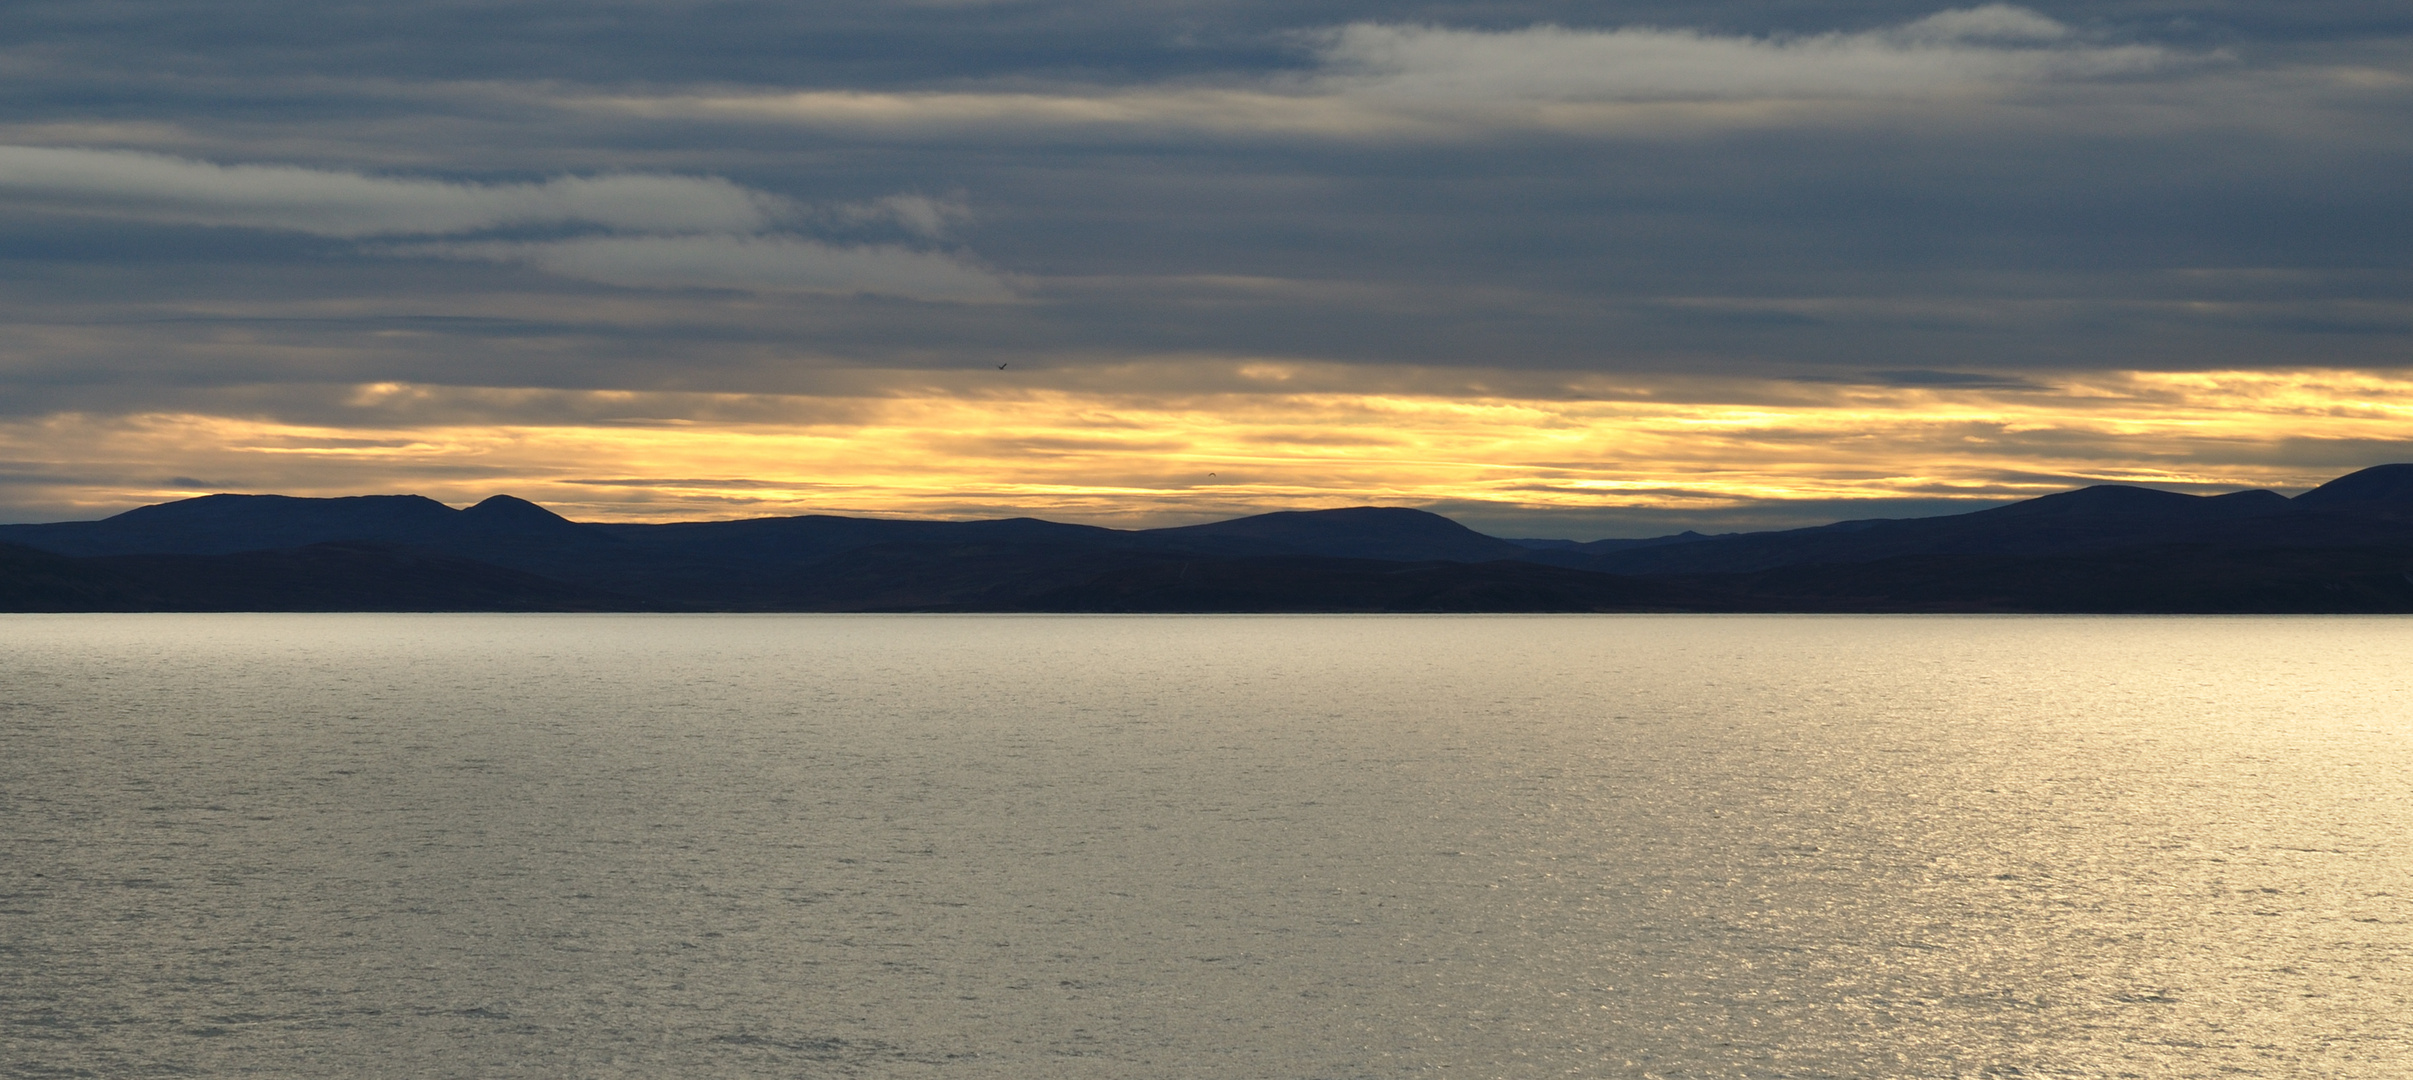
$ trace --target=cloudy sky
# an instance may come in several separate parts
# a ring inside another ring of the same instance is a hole
[[[1946,512],[2092,482],[2290,490],[2413,451],[2413,9],[2369,0],[2136,0],[1949,7],[1882,0],[1377,3],[1240,0],[429,0],[13,0],[0,51],[0,520],[75,519],[208,492],[422,493],[458,504],[509,491],[583,518],[635,520],[826,512],[1170,524],[1268,509],[1377,503],[1432,507],[1494,532],[1588,538]]]

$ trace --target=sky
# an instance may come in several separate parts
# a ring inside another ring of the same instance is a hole
[[[2413,450],[2413,6],[2365,1],[2124,0],[1959,7],[1878,0],[1374,3],[1237,0],[476,0],[12,0],[0,52],[0,521],[76,520],[208,492],[419,493],[458,505],[509,492],[583,520],[668,520],[830,513],[1162,525],[1328,505],[1418,505],[1500,535],[1593,539],[1957,512],[2092,483],[2291,492]]]

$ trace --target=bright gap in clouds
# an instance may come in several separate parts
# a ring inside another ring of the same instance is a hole
[[[1375,504],[1433,506],[1495,532],[1549,529],[1572,538],[1817,524],[1840,518],[1943,512],[2095,482],[2145,483],[2201,491],[2310,485],[2413,449],[2413,379],[2358,372],[2084,374],[2026,388],[1844,386],[1735,381],[1634,385],[1615,398],[1260,392],[922,391],[844,399],[377,385],[352,393],[356,422],[342,427],[169,413],[122,418],[54,417],[0,423],[0,456],[62,481],[18,497],[77,517],[219,490],[324,495],[414,491],[460,505],[506,491],[585,519],[662,520],[816,513],[988,517],[1021,514],[1125,526],[1170,524],[1277,509]],[[136,489],[78,486],[63,477],[96,472],[156,478]],[[512,422],[512,415],[560,414],[555,423]]]

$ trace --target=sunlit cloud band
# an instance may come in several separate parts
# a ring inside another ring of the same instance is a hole
[[[0,426],[0,448],[18,485],[44,488],[45,503],[101,510],[225,489],[328,495],[407,490],[462,504],[505,490],[586,518],[636,520],[829,512],[963,517],[1021,513],[1113,524],[1158,524],[1287,507],[1378,504],[1441,506],[1477,522],[1548,512],[1565,519],[1806,524],[1854,501],[1880,516],[1893,500],[1958,500],[1970,508],[2090,482],[2140,483],[2195,491],[2307,486],[2362,465],[2413,456],[2413,375],[2302,371],[2096,374],[2027,388],[1842,386],[1779,383],[1630,385],[1612,396],[1484,397],[1267,391],[1188,394],[1047,390],[829,398],[492,390],[383,384],[348,391],[361,423],[342,427],[191,414],[33,418]],[[430,412],[459,414],[586,416],[549,423],[413,423]],[[130,487],[76,476],[153,476]]]

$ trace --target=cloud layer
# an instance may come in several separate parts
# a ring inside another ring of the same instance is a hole
[[[365,250],[413,256],[519,263],[565,277],[623,286],[885,294],[935,300],[1001,300],[1013,295],[1005,281],[952,255],[888,245],[838,245],[770,231],[814,214],[789,200],[714,177],[631,173],[557,177],[534,183],[475,184],[287,166],[229,165],[137,152],[0,145],[0,195],[19,207],[172,224],[288,231],[344,239],[471,234],[530,227],[587,227],[611,233],[537,241],[488,240],[386,245]],[[950,224],[969,216],[960,203],[896,195],[823,209],[816,215],[849,224],[891,223],[925,241],[941,238]]]
[[[2075,81],[2153,72],[2180,60],[2170,49],[2149,45],[2101,45],[2081,40],[2067,26],[2026,9],[2001,4],[1943,12],[1881,31],[1778,37],[1733,36],[1654,28],[1588,30],[1546,25],[1508,32],[1467,31],[1434,26],[1354,24],[1322,36],[1318,53],[1325,72],[1317,84],[1332,91],[1446,105],[1493,101],[1602,102],[1911,97],[1990,87]]]
[[[1795,123],[1827,116],[1847,103],[1939,106],[2036,89],[2190,69],[2221,57],[2159,45],[2106,43],[2026,8],[1997,4],[1937,13],[1876,31],[1757,36],[1650,27],[1591,29],[1544,23],[1509,31],[1366,22],[1297,33],[1314,61],[1309,70],[1195,84],[1069,86],[1051,91],[800,92],[576,98],[570,105],[661,117],[746,118],[896,134],[1030,128],[1160,135],[1175,131],[1355,139],[1463,137],[1507,127],[1570,130],[1669,130]],[[1670,114],[1668,107],[1688,104],[1723,109]],[[1825,112],[1770,108],[1823,105]]]
[[[525,0],[373,7],[280,0],[24,0],[0,60],[0,517],[155,500],[166,477],[299,491],[420,489],[465,497],[494,477],[615,515],[820,507],[1140,517],[1380,500],[1575,521],[1734,523],[2025,492],[2085,479],[2286,484],[2412,453],[2396,410],[2413,358],[2413,9],[2340,0],[2261,5],[2175,0],[1959,5],[1883,0],[1479,0],[949,4]],[[1262,463],[1259,479],[1205,491],[1184,471],[1205,460]]]
[[[17,205],[180,224],[286,230],[339,238],[467,233],[511,226],[582,225],[654,233],[748,233],[767,230],[795,212],[787,201],[716,177],[634,174],[559,177],[536,183],[477,184],[364,175],[355,172],[276,165],[227,165],[140,152],[0,145],[0,195]]]
[[[1013,299],[1014,293],[1000,277],[969,265],[957,257],[887,245],[838,246],[791,236],[680,235],[676,236],[601,236],[539,242],[490,241],[416,245],[393,250],[402,254],[525,264],[561,276],[636,288],[717,288],[772,292],[870,293],[939,301],[993,302]]]

